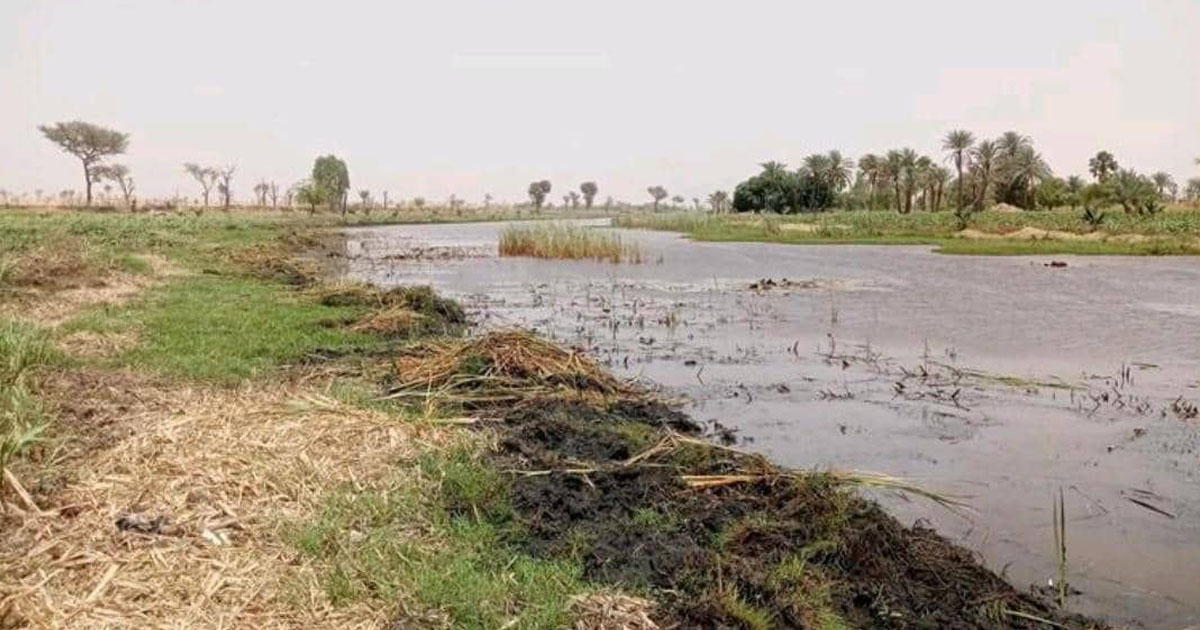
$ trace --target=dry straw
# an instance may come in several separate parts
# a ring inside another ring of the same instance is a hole
[[[0,627],[22,623],[35,628],[374,628],[384,625],[388,612],[361,605],[333,609],[321,589],[316,572],[282,541],[279,528],[314,514],[327,493],[338,487],[368,488],[392,474],[396,459],[441,444],[451,433],[425,425],[401,424],[382,414],[344,406],[319,394],[295,392],[282,383],[266,389],[222,390],[177,389],[143,392],[137,408],[108,418],[123,425],[128,437],[111,440],[104,448],[78,453],[69,467],[77,473],[47,506],[30,505],[34,498],[4,505],[5,543],[0,549]]]

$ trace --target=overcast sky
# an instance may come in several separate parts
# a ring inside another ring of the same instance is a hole
[[[655,183],[688,198],[733,185],[771,158],[796,166],[805,154],[837,148],[852,156],[906,145],[936,155],[944,131],[959,126],[990,137],[1010,128],[1029,134],[1057,174],[1085,173],[1087,156],[1109,148],[1123,166],[1172,172],[1179,181],[1200,173],[1191,160],[1200,154],[1200,0],[1058,0],[859,2],[567,1],[56,0],[0,0],[0,189],[55,191],[82,187],[79,164],[40,136],[35,125],[79,118],[131,133],[127,162],[145,195],[197,194],[180,166],[185,161],[238,166],[235,193],[244,199],[259,178],[288,183],[304,177],[316,155],[331,152],[347,159],[354,188],[390,191],[392,199],[417,196],[522,199],[529,180],[547,178],[555,183],[552,199],[586,179],[596,179],[604,196],[640,200]]]

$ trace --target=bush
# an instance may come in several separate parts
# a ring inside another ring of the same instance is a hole
[[[835,192],[829,184],[820,178],[806,172],[791,172],[780,169],[772,169],[768,168],[738,185],[735,189],[732,204],[734,210],[738,212],[760,212],[791,213],[803,211],[819,211],[832,207],[836,198]]]

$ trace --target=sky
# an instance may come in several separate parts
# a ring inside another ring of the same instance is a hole
[[[758,1],[390,0],[0,0],[0,188],[20,191],[82,189],[79,163],[40,136],[36,125],[77,118],[130,133],[129,151],[115,160],[131,167],[141,197],[199,194],[181,167],[184,162],[237,166],[234,194],[245,200],[260,179],[289,184],[305,177],[315,156],[333,152],[347,161],[353,187],[401,197],[522,200],[531,179],[552,180],[552,200],[589,179],[600,184],[600,196],[642,202],[648,186],[660,185],[689,199],[734,186],[769,159],[797,166],[805,154],[837,148],[852,157],[904,146],[941,158],[940,139],[952,127],[992,137],[1012,128],[1030,136],[1057,174],[1086,174],[1086,159],[1102,148],[1113,152],[1122,166],[1172,173],[1180,183],[1200,172],[1193,162],[1200,148],[1200,0],[841,1],[837,2]]]

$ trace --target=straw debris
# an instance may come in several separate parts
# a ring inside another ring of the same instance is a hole
[[[475,408],[540,398],[572,398],[598,401],[619,396],[638,398],[643,396],[635,387],[614,377],[582,352],[562,348],[530,333],[518,330],[503,330],[489,333],[476,339],[439,341],[422,344],[395,360],[395,382],[384,399],[407,398],[459,404]]]

